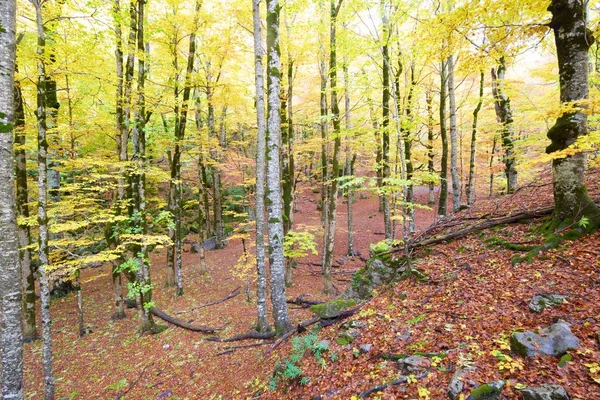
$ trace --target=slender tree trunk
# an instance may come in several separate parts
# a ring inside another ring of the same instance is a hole
[[[461,206],[461,198],[462,191],[460,179],[458,171],[458,158],[459,154],[458,131],[456,117],[455,82],[454,84],[454,55],[449,55],[447,62],[447,69],[449,109],[450,131],[450,140],[451,154],[450,167],[452,180],[453,212],[459,211]]]
[[[21,323],[22,300],[21,289],[21,277],[19,271],[19,240],[17,236],[14,189],[15,177],[13,170],[13,131],[15,124],[14,105],[15,95],[14,91],[15,85],[14,77],[16,54],[16,41],[15,36],[16,26],[16,1],[9,0],[0,3],[0,58],[2,62],[0,66],[0,150],[0,215],[0,267],[1,319],[1,349],[2,371],[0,377],[2,388],[0,398],[20,400],[24,398],[23,379],[23,333]]]
[[[501,141],[504,152],[505,173],[507,181],[506,194],[514,193],[517,183],[517,178],[516,163],[514,149],[514,123],[510,101],[504,90],[504,83],[506,68],[504,57],[502,57],[496,70],[492,69],[492,88],[495,101],[495,108],[498,121],[502,124],[501,137]]]
[[[428,171],[431,176],[431,180],[428,185],[429,190],[428,203],[430,205],[435,205],[435,184],[433,180],[433,175],[435,174],[434,159],[434,126],[433,101],[433,95],[431,91],[427,90],[426,94],[427,116],[427,135],[428,140],[427,145],[427,149]]]
[[[281,190],[281,170],[279,161],[281,153],[280,97],[281,73],[280,48],[280,29],[279,14],[280,6],[278,0],[267,0],[267,45],[268,109],[266,155],[267,163],[266,188],[268,223],[271,300],[276,333],[281,335],[292,329],[288,313],[285,292],[283,243],[283,210]]]
[[[197,220],[198,228],[199,246],[200,244],[199,254],[201,262],[200,266],[200,270],[203,274],[208,272],[205,256],[204,241],[207,232],[205,228],[206,221],[208,217],[206,207],[203,207],[203,201],[204,197],[207,197],[207,190],[204,183],[203,174],[204,169],[203,162],[202,134],[203,122],[201,116],[201,109],[200,94],[197,88],[194,93],[195,111],[195,122],[199,138],[198,155],[198,216]]]
[[[344,93],[345,115],[346,134],[345,147],[346,156],[345,165],[345,173],[346,177],[351,179],[354,173],[353,168],[355,158],[352,154],[351,114],[350,91],[350,82],[347,59],[345,61],[343,67],[345,89]],[[357,254],[354,245],[353,218],[354,189],[352,186],[348,186],[346,190],[347,204],[347,218],[348,240],[348,246],[347,255],[353,257]]]
[[[143,234],[147,234],[146,211],[146,176],[144,171],[147,163],[146,154],[146,134],[145,130],[146,112],[145,98],[146,60],[147,54],[144,37],[145,13],[145,0],[137,0],[137,50],[140,55],[138,59],[138,79],[137,83],[138,95],[137,108],[133,142],[133,159],[138,165],[137,171],[134,176],[135,185],[134,196],[134,217],[137,225],[137,230]],[[148,250],[145,245],[137,246],[135,254],[139,267],[137,273],[138,283],[141,287],[138,292],[139,312],[139,333],[156,332],[157,328],[149,309],[152,303],[152,286],[148,261]]]
[[[388,44],[389,38],[389,22],[385,6],[384,0],[382,0],[381,4],[383,24],[383,31],[382,36],[383,40],[382,53],[383,58],[382,65],[383,70],[382,73],[383,80],[382,95],[382,139],[382,159],[381,163],[382,167],[382,199],[384,223],[385,238],[389,240],[393,239],[393,235],[389,195],[387,187],[388,183],[386,182],[390,177],[390,164],[389,157],[390,137],[389,133],[390,91],[390,67],[389,48]]]
[[[320,74],[320,119],[321,141],[321,175],[322,181],[321,200],[322,218],[321,218],[324,228],[327,229],[328,221],[328,207],[325,206],[328,198],[329,184],[329,158],[328,143],[329,139],[328,130],[328,115],[327,92],[327,76],[325,58],[323,46],[321,42],[321,47]]]
[[[595,40],[587,26],[587,0],[553,0],[549,8],[553,16],[550,26],[554,30],[560,77],[560,103],[575,104],[583,108],[589,95],[588,72],[588,50]],[[553,160],[554,190],[555,207],[553,218],[555,224],[559,225],[579,220],[585,216],[590,220],[589,229],[600,227],[600,211],[588,194],[584,178],[586,156],[584,152]],[[575,111],[566,113],[557,119],[556,123],[549,131],[547,136],[552,141],[545,151],[549,153],[563,150],[576,142],[578,138],[588,133],[587,114],[580,107]]]
[[[265,210],[265,165],[266,143],[265,106],[264,89],[263,60],[264,52],[261,29],[260,4],[261,0],[252,0],[253,13],[255,68],[256,112],[257,110],[257,145],[256,168],[256,247],[257,273],[257,332],[268,332],[270,329],[267,316],[267,282],[265,256],[265,243],[264,239],[265,227],[265,222],[264,218]]]
[[[447,95],[446,91],[447,85],[447,66],[446,61],[443,61],[441,65],[441,71],[440,78],[441,82],[440,91],[440,104],[439,108],[440,118],[440,133],[442,144],[441,169],[440,176],[440,193],[438,203],[438,215],[443,216],[447,215],[448,181],[447,182],[448,168],[448,144],[446,118],[446,103]]]
[[[24,341],[31,341],[37,339],[36,322],[36,306],[35,282],[31,251],[28,247],[31,243],[31,233],[28,224],[17,224],[17,231],[19,250],[19,259],[20,263],[23,301],[23,313],[22,324]],[[25,118],[24,107],[20,82],[15,81],[14,90],[14,141],[15,145],[14,154],[15,158],[16,206],[17,217],[27,219],[30,215],[29,207],[27,174],[25,145],[26,141],[25,128]]]
[[[414,91],[417,84],[415,73],[415,66],[413,61],[410,68],[410,86],[405,109],[406,120],[402,130],[403,132],[404,147],[406,170],[406,178],[408,182],[406,186],[404,200],[406,204],[405,212],[408,216],[409,224],[408,228],[411,233],[415,232],[415,215],[414,206],[412,205],[414,198],[414,188],[411,181],[414,173],[414,168],[412,162],[412,140],[411,133],[414,123],[413,113]],[[396,84],[396,98],[398,98],[398,87]]]
[[[494,177],[493,164],[496,151],[497,143],[497,137],[494,135],[493,141],[490,158],[489,165],[490,172],[489,189],[489,198],[492,198],[493,194],[494,184]]]
[[[331,277],[331,273],[333,261],[335,239],[337,202],[338,192],[338,179],[340,170],[339,155],[341,144],[341,134],[340,113],[337,95],[337,58],[336,39],[337,17],[343,0],[335,0],[331,0],[330,43],[329,76],[331,95],[331,109],[333,129],[334,145],[332,160],[331,178],[328,203],[326,206],[329,208],[327,225],[324,233],[323,264],[322,268],[323,274],[323,290],[325,294],[332,294],[334,290]]]
[[[128,160],[127,149],[129,133],[129,128],[125,126],[124,97],[124,75],[122,34],[121,17],[121,6],[119,0],[114,0],[113,7],[113,14],[115,30],[115,52],[117,81],[116,94],[116,126],[117,132],[116,151],[120,162],[123,163]],[[111,275],[114,300],[115,306],[115,310],[112,316],[114,320],[125,318],[125,310],[124,301],[122,293],[122,275],[118,267],[124,261],[121,257],[113,263]],[[124,203],[128,196],[126,192],[126,184],[122,172],[117,179],[117,195],[118,203],[116,208],[120,214]],[[118,240],[114,235],[112,226],[108,226],[107,241],[111,247],[116,248]]]
[[[37,107],[38,153],[38,190],[39,258],[39,264],[41,303],[42,337],[43,341],[42,360],[45,384],[45,400],[53,400],[55,393],[55,383],[53,370],[51,328],[49,281],[47,271],[49,261],[48,256],[48,228],[47,205],[48,175],[48,145],[46,137],[47,126],[46,121],[46,79],[45,48],[46,44],[41,0],[33,0],[36,11],[36,18],[38,41],[37,49],[38,59]]]
[[[473,121],[471,141],[469,172],[468,184],[466,189],[467,203],[470,207],[474,202],[475,190],[474,186],[475,176],[476,145],[477,139],[477,134],[478,116],[483,104],[484,84],[485,75],[483,71],[481,71],[480,76],[479,99],[478,103],[473,113]]]

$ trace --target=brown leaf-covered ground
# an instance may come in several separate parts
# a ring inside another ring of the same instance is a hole
[[[76,299],[74,294],[52,302],[53,331],[58,398],[89,399],[114,399],[126,391],[125,399],[177,398],[182,399],[241,399],[256,396],[273,399],[309,399],[330,392],[325,398],[349,399],[370,388],[397,378],[399,374],[394,362],[375,357],[381,353],[411,354],[415,352],[448,353],[427,377],[416,382],[388,388],[371,398],[420,398],[443,398],[454,367],[462,363],[473,363],[477,368],[465,378],[465,383],[506,379],[510,382],[503,395],[508,399],[521,398],[513,388],[517,384],[559,383],[565,387],[571,396],[586,399],[600,399],[600,386],[594,382],[588,366],[600,361],[600,351],[596,337],[600,327],[600,294],[597,287],[600,233],[595,234],[573,243],[567,243],[527,264],[511,265],[510,258],[519,253],[484,243],[491,236],[529,244],[540,240],[532,231],[537,224],[516,224],[475,233],[456,241],[419,250],[415,266],[432,277],[428,282],[403,281],[377,296],[353,318],[368,323],[354,343],[344,346],[337,344],[338,325],[320,329],[319,336],[332,342],[323,368],[308,352],[300,364],[308,383],[301,385],[297,382],[280,386],[276,392],[263,391],[276,361],[290,353],[291,343],[286,343],[264,358],[271,343],[222,354],[232,346],[261,343],[256,341],[221,343],[204,340],[211,335],[191,332],[171,326],[161,334],[138,336],[136,332],[137,315],[130,309],[126,320],[110,321],[112,302],[108,266],[85,270],[82,275],[86,324],[92,328],[92,333],[79,339],[77,335]],[[176,299],[173,289],[163,288],[166,275],[164,254],[154,255],[152,269],[157,307],[171,313],[224,297],[246,281],[233,276],[233,267],[242,252],[241,240],[232,240],[225,250],[207,252],[209,275],[200,274],[198,254],[184,253],[184,296]],[[541,357],[526,360],[513,356],[513,372],[499,370],[497,357],[490,353],[494,349],[508,355],[505,339],[516,330],[535,329],[549,325],[558,317],[571,322],[573,333],[581,339],[581,349],[571,352],[573,360],[560,368],[556,359]],[[226,337],[249,331],[255,319],[255,308],[243,293],[226,302],[194,311],[180,317],[199,324],[226,327],[218,336]],[[476,207],[459,215],[471,217],[491,213],[498,215],[552,205],[552,186],[541,181],[524,187],[513,196],[479,201]],[[375,197],[364,196],[355,203],[356,248],[367,257],[370,244],[382,240],[383,223]],[[365,265],[361,258],[347,259],[346,205],[340,203],[338,229],[336,236],[336,287],[341,291],[348,285],[352,272]],[[310,256],[299,263],[288,298],[304,294],[311,299],[321,299],[320,256]],[[43,382],[41,368],[41,345],[39,341],[25,346],[26,393],[28,398],[43,398]],[[320,243],[320,219],[315,200],[319,195],[305,188],[299,195],[295,224],[314,231]],[[544,291],[568,295],[569,302],[536,315],[527,309],[531,296]],[[418,210],[416,220],[418,230],[425,230],[434,220],[434,211]],[[290,315],[295,323],[311,317],[309,311],[290,307]],[[591,192],[598,197],[598,170],[588,175]],[[369,354],[357,354],[358,346],[369,343],[374,346]],[[426,201],[427,190],[419,190],[419,202]]]

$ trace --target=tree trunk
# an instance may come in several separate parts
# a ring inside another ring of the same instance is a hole
[[[200,248],[199,254],[201,263],[200,266],[200,270],[203,274],[208,272],[205,256],[205,251],[203,242],[207,233],[205,225],[208,218],[206,206],[202,205],[208,203],[207,194],[207,190],[204,182],[203,175],[204,168],[203,153],[202,139],[201,135],[202,131],[203,123],[201,116],[201,111],[200,94],[197,88],[194,93],[195,111],[195,122],[199,138],[198,157],[198,218],[197,216],[198,233]],[[206,196],[206,203],[202,202]]]
[[[36,322],[36,309],[35,304],[36,300],[34,271],[31,251],[28,247],[31,243],[31,232],[28,224],[17,224],[17,231],[19,250],[19,259],[20,263],[23,301],[23,313],[22,324],[24,341],[31,341],[37,339]],[[15,81],[14,88],[14,141],[15,145],[14,154],[15,158],[16,204],[17,217],[27,219],[30,215],[29,207],[27,174],[25,144],[26,143],[24,106],[20,82]]]
[[[281,154],[280,96],[281,74],[280,47],[280,29],[279,14],[280,6],[278,0],[267,0],[267,66],[268,108],[266,156],[267,162],[266,189],[268,222],[270,282],[273,317],[277,334],[282,335],[292,329],[288,313],[285,291],[283,244],[283,217],[281,187],[281,170],[279,161]]]
[[[514,193],[517,183],[517,178],[516,163],[514,149],[514,130],[512,112],[510,101],[504,90],[504,83],[506,68],[504,57],[502,57],[496,70],[492,69],[492,88],[495,101],[495,108],[498,121],[502,124],[501,136],[504,153],[505,174],[507,181],[506,194]]]
[[[578,138],[588,133],[587,116],[583,109],[589,93],[588,80],[588,50],[595,40],[587,27],[587,3],[582,0],[553,0],[549,8],[553,16],[550,26],[554,30],[560,77],[560,99],[563,104],[575,104],[580,107],[574,111],[563,114],[549,131],[547,136],[552,141],[545,151],[549,153],[563,150],[576,142]],[[553,216],[556,225],[579,221],[586,216],[592,223],[587,227],[596,229],[600,224],[600,211],[588,195],[584,177],[586,156],[584,152],[556,159],[553,162],[555,210]]]
[[[382,142],[382,158],[381,162],[382,174],[382,200],[384,224],[385,238],[389,240],[393,239],[392,222],[391,218],[389,194],[387,187],[387,181],[390,177],[389,149],[390,145],[389,125],[390,99],[390,67],[389,48],[388,44],[389,40],[389,21],[385,7],[384,0],[382,0],[381,5],[383,24],[382,41],[383,39],[382,52],[382,69],[383,84],[382,89],[382,122],[381,130]]]
[[[345,61],[343,67],[345,89],[344,93],[345,107],[345,119],[346,131],[345,150],[346,154],[345,167],[345,177],[351,179],[354,173],[353,168],[356,155],[352,155],[351,113],[350,92],[350,82],[347,59]],[[351,185],[346,188],[347,206],[347,218],[348,240],[348,246],[347,255],[353,257],[357,254],[354,245],[353,218],[354,189]]]
[[[133,137],[133,159],[137,165],[135,174],[133,178],[134,182],[134,212],[133,216],[139,232],[147,235],[146,208],[146,180],[145,171],[147,162],[146,155],[146,144],[145,127],[146,115],[145,102],[146,58],[147,54],[144,38],[144,29],[145,19],[144,10],[145,0],[137,0],[137,52],[141,55],[138,60],[138,96],[137,107]],[[148,261],[148,248],[144,245],[136,245],[134,253],[140,269],[136,272],[139,288],[138,292],[139,312],[139,326],[138,330],[140,333],[157,331],[153,317],[149,309],[152,304],[152,286]]]
[[[267,282],[265,256],[265,245],[264,238],[265,222],[264,218],[265,210],[265,165],[266,143],[265,109],[264,86],[263,63],[264,52],[261,29],[260,4],[261,0],[252,0],[253,9],[255,72],[256,105],[257,117],[257,129],[256,184],[256,249],[257,271],[257,331],[261,333],[270,331],[267,315]]]
[[[323,206],[328,208],[328,219],[324,235],[323,258],[322,273],[323,271],[323,292],[331,295],[334,291],[331,277],[331,273],[333,261],[335,238],[338,189],[338,179],[340,170],[339,159],[339,154],[341,146],[341,135],[340,114],[337,93],[337,64],[336,41],[337,16],[343,0],[339,0],[336,6],[336,0],[331,0],[330,43],[329,76],[331,95],[331,109],[333,130],[334,144],[331,173],[331,181],[328,194],[329,195],[328,204]]]
[[[446,61],[442,61],[440,77],[441,82],[440,91],[440,103],[439,107],[440,121],[440,133],[442,144],[441,169],[440,176],[440,191],[438,203],[438,215],[443,216],[447,215],[448,185],[447,177],[448,173],[448,144],[446,118],[446,101],[447,95],[446,91],[447,85],[447,66]]]
[[[427,114],[428,117],[427,122],[427,135],[428,140],[427,145],[427,149],[428,171],[431,176],[430,178],[431,180],[428,185],[429,190],[428,199],[428,205],[435,205],[435,184],[433,180],[433,175],[435,174],[434,159],[434,128],[433,105],[432,107],[433,100],[433,96],[431,90],[427,90],[426,94]]]
[[[454,55],[449,55],[447,62],[447,68],[449,108],[450,132],[450,138],[451,156],[450,167],[452,180],[453,212],[459,211],[461,206],[461,184],[458,171],[458,158],[459,152],[458,133],[456,117],[455,82],[454,84]]]
[[[22,300],[21,289],[21,277],[19,271],[19,239],[17,232],[15,209],[13,161],[13,129],[16,122],[14,118],[15,83],[14,78],[16,54],[16,41],[15,36],[16,26],[16,1],[3,1],[0,5],[0,56],[2,60],[0,67],[0,147],[1,151],[0,156],[0,254],[2,254],[0,265],[1,320],[1,349],[2,371],[0,376],[1,386],[1,399],[24,399],[23,378],[23,333],[21,323]]]
[[[474,185],[475,177],[476,146],[477,138],[477,134],[478,116],[483,104],[484,86],[484,81],[485,75],[483,71],[481,71],[480,76],[479,99],[478,103],[473,113],[473,119],[471,143],[469,173],[468,184],[466,189],[467,203],[470,207],[474,203],[475,191]]]
[[[48,145],[46,137],[47,126],[46,121],[46,78],[45,49],[46,43],[41,1],[33,0],[36,11],[36,20],[38,40],[37,48],[38,60],[37,105],[38,153],[38,189],[39,261],[40,286],[42,331],[43,346],[42,353],[42,360],[45,384],[45,400],[53,400],[55,393],[55,383],[53,370],[51,328],[49,280],[48,282],[47,268],[49,263],[48,254],[48,228],[47,205],[48,175]]]
[[[406,204],[405,211],[409,218],[409,226],[408,228],[411,233],[415,233],[415,215],[414,206],[412,205],[414,198],[414,189],[411,181],[414,173],[414,168],[412,162],[412,140],[411,133],[414,123],[413,111],[414,93],[417,83],[415,75],[415,66],[413,61],[410,68],[410,72],[411,76],[409,92],[407,98],[406,108],[405,110],[406,120],[403,126],[403,134],[406,169],[406,178],[408,182],[406,186],[404,200]],[[397,95],[396,98],[398,98],[398,86],[396,86]]]
[[[116,94],[116,126],[117,132],[116,149],[119,160],[122,163],[128,161],[127,149],[129,133],[129,128],[125,126],[125,118],[124,105],[125,101],[129,102],[130,98],[126,100],[124,97],[124,72],[123,57],[122,28],[120,20],[121,9],[120,0],[114,0],[113,9],[113,14],[115,30],[115,52],[117,81]],[[122,278],[121,273],[118,267],[124,261],[121,257],[117,261],[113,262],[112,273],[111,273],[115,310],[112,316],[114,320],[125,318],[125,307],[122,292]],[[117,195],[118,203],[116,208],[118,214],[121,214],[121,210],[127,197],[125,180],[121,172],[117,180]],[[108,226],[107,241],[111,247],[116,248],[118,240],[114,235],[112,230],[112,226]]]
[[[329,184],[329,154],[328,143],[329,139],[328,128],[328,118],[327,89],[327,76],[325,58],[323,46],[321,42],[321,52],[320,69],[320,120],[321,142],[321,175],[322,183],[321,198],[322,222],[325,230],[328,223],[328,207],[325,206],[328,198]]]

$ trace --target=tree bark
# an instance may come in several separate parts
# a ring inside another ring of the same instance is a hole
[[[282,207],[280,158],[281,154],[280,96],[281,74],[280,47],[280,27],[279,14],[280,6],[278,0],[267,0],[267,61],[268,93],[267,145],[266,154],[267,164],[266,187],[269,245],[269,256],[271,299],[275,329],[278,335],[284,334],[292,329],[288,313],[285,292],[283,243],[283,212]]]
[[[438,215],[443,216],[447,215],[448,211],[447,207],[448,189],[448,183],[447,179],[448,171],[448,145],[446,113],[446,103],[447,95],[446,91],[447,85],[447,66],[446,61],[442,61],[440,77],[441,82],[440,91],[440,103],[439,107],[440,121],[440,133],[442,144],[441,166],[440,179],[440,191],[438,203]]]
[[[554,32],[560,77],[560,100],[562,104],[575,104],[578,108],[574,111],[563,114],[549,131],[547,136],[552,141],[545,151],[549,153],[563,150],[576,142],[578,138],[588,133],[586,107],[585,102],[589,95],[588,72],[588,50],[595,40],[587,26],[587,1],[579,0],[553,0],[549,8],[553,16],[550,25]],[[586,156],[584,152],[553,160],[554,191],[555,207],[553,219],[557,225],[580,220],[584,216],[590,219],[590,228],[600,226],[600,211],[588,195],[584,177]]]
[[[474,185],[475,177],[475,169],[477,134],[478,117],[483,103],[485,73],[484,75],[483,69],[480,73],[479,100],[473,114],[473,120],[471,142],[469,173],[468,184],[466,189],[467,203],[470,207],[474,203],[475,191]]]
[[[492,69],[492,89],[495,102],[495,108],[498,121],[502,124],[501,137],[501,141],[504,152],[505,173],[507,181],[506,194],[514,193],[517,183],[517,178],[516,163],[514,149],[514,130],[512,112],[510,101],[504,90],[504,83],[506,68],[504,57],[502,57],[496,70]]]
[[[23,311],[22,325],[23,329],[23,340],[27,342],[37,339],[36,322],[36,300],[34,270],[31,251],[28,247],[31,243],[31,233],[28,223],[17,224],[17,232],[19,247],[19,257],[21,272]],[[14,88],[14,143],[16,194],[16,206],[17,218],[26,219],[30,217],[27,175],[25,144],[26,143],[24,106],[20,82],[15,81]],[[17,66],[15,62],[15,72]]]
[[[433,101],[433,95],[431,90],[427,90],[426,94],[427,116],[427,136],[428,140],[427,145],[427,160],[428,171],[431,176],[430,178],[431,180],[428,185],[429,190],[428,195],[428,205],[435,205],[435,184],[433,180],[433,175],[435,174],[434,159],[434,126]]]
[[[257,273],[257,332],[264,333],[270,331],[267,315],[267,284],[264,235],[265,231],[265,222],[264,218],[265,210],[265,164],[266,140],[264,83],[263,60],[264,52],[261,29],[260,4],[261,0],[252,0],[253,11],[255,72],[256,105],[257,119],[257,145],[256,168],[256,213],[256,251]]]
[[[459,211],[461,206],[461,184],[458,169],[458,157],[459,153],[458,132],[456,117],[455,82],[454,84],[454,56],[450,55],[447,60],[447,69],[449,108],[450,132],[450,140],[451,154],[450,167],[452,180],[453,212]]]
[[[356,155],[352,155],[351,111],[350,94],[350,82],[347,59],[344,61],[343,68],[345,88],[344,94],[345,106],[345,125],[346,131],[345,150],[346,154],[345,167],[345,177],[351,179],[354,173],[353,168]],[[351,184],[346,190],[347,204],[347,216],[348,244],[347,255],[353,257],[357,254],[354,245],[353,216],[354,189]]]
[[[45,52],[46,43],[41,0],[32,0],[36,10],[36,20],[38,41],[37,45],[38,65],[37,102],[38,160],[38,214],[39,236],[38,246],[40,283],[41,305],[42,335],[43,343],[42,358],[45,386],[45,400],[53,400],[55,393],[55,383],[53,370],[51,328],[49,280],[48,282],[47,268],[49,263],[48,254],[48,224],[47,209],[48,177],[48,145],[46,137],[47,126],[46,121],[46,77]]]
[[[382,69],[383,67],[382,75],[383,80],[382,93],[382,124],[381,128],[382,146],[381,166],[382,170],[382,200],[385,238],[389,240],[393,239],[392,223],[391,216],[389,195],[386,181],[390,178],[390,164],[389,157],[390,137],[389,133],[390,93],[390,68],[389,47],[388,43],[390,33],[388,16],[385,10],[385,0],[381,0],[381,10],[383,23],[382,30],[382,38],[383,42],[382,49]]]
[[[342,0],[331,0],[330,41],[329,76],[331,95],[331,113],[333,129],[334,146],[332,158],[331,179],[328,194],[329,195],[328,202],[324,207],[328,207],[328,219],[324,234],[323,261],[322,269],[323,275],[323,290],[325,294],[332,294],[334,291],[331,278],[331,272],[333,261],[334,247],[335,241],[337,201],[338,193],[338,179],[340,170],[339,155],[341,144],[341,134],[340,113],[337,95],[337,65],[336,38],[337,18],[342,2]]]
[[[2,370],[0,378],[2,387],[1,392],[2,399],[12,399],[19,400],[24,398],[23,379],[23,333],[21,325],[22,298],[21,291],[21,278],[19,268],[19,240],[17,234],[14,188],[15,178],[13,171],[13,130],[15,126],[14,104],[15,96],[15,83],[14,78],[16,54],[16,1],[9,0],[0,3],[0,56],[2,62],[0,66],[0,252],[1,256],[0,261],[1,324],[1,350]]]

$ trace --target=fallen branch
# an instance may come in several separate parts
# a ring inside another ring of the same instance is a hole
[[[409,249],[414,249],[420,247],[436,244],[447,241],[453,240],[474,232],[490,228],[495,226],[519,222],[521,220],[544,217],[552,214],[554,207],[542,209],[529,212],[524,212],[509,216],[485,221],[479,224],[475,224],[439,237],[428,238],[417,242],[408,243]],[[396,247],[382,254],[389,254],[404,251],[404,247]]]
[[[150,365],[154,364],[152,363],[149,365],[146,365],[140,372],[136,378],[129,386],[125,391],[119,392],[115,398],[115,400],[118,400],[124,397],[127,393],[131,391],[134,386],[138,383],[141,378]]]
[[[238,286],[235,290],[228,295],[223,298],[219,300],[201,304],[197,306],[193,307],[189,309],[175,312],[175,314],[179,315],[180,314],[188,313],[195,310],[206,307],[222,303],[230,299],[235,297],[240,293],[241,287],[242,286]]]
[[[216,354],[215,356],[219,356],[223,355],[230,354],[239,349],[252,348],[262,346],[269,344],[269,342],[264,342],[260,343],[257,343],[245,345],[235,346],[226,348],[226,350]]]
[[[221,328],[207,326],[203,325],[194,325],[189,323],[170,316],[164,312],[160,310],[155,307],[151,307],[150,312],[155,316],[163,320],[181,328],[196,332],[211,333],[225,329]]]
[[[205,340],[216,342],[229,342],[247,340],[251,339],[260,340],[272,339],[275,335],[273,331],[262,333],[252,330],[246,333],[223,339],[216,337],[210,337]]]
[[[314,301],[304,300],[304,295],[300,295],[295,299],[285,301],[289,304],[299,305],[303,308],[307,308],[313,305],[323,304],[323,302],[316,302]]]

